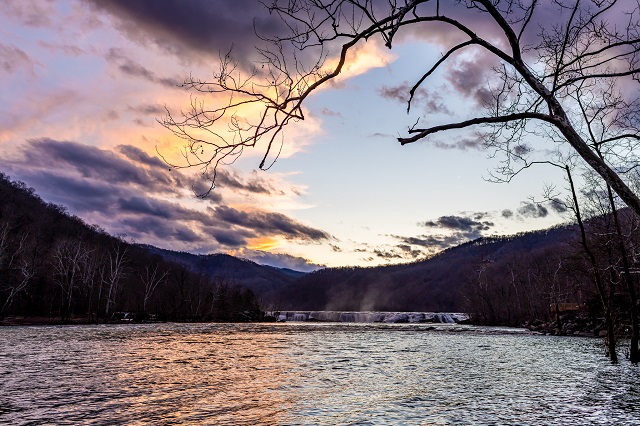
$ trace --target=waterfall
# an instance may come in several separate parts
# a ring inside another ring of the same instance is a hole
[[[363,323],[446,323],[452,324],[466,321],[469,318],[467,314],[461,313],[407,312],[377,312],[367,311],[363,312],[351,311],[272,311],[264,313],[280,322],[302,322],[309,321],[332,322]]]

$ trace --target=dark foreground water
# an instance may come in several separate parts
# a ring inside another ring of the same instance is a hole
[[[155,424],[267,424],[337,425],[341,424],[462,425],[490,424],[549,425],[635,425],[640,423],[640,370],[624,362],[612,366],[602,355],[601,341],[594,339],[507,334],[501,330],[445,325],[400,324],[283,324],[213,325],[174,324],[107,326],[0,327],[0,424]]]

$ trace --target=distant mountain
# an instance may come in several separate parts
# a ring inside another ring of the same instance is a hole
[[[404,311],[441,311],[448,312],[469,310],[465,289],[478,275],[481,270],[496,270],[505,262],[518,258],[536,259],[549,253],[565,251],[573,243],[576,232],[572,225],[505,237],[490,237],[482,238],[445,250],[429,259],[409,264],[364,268],[360,267],[323,269],[306,275],[280,289],[281,310],[347,310]]]
[[[12,181],[0,172],[0,316],[19,315],[60,318],[64,321],[83,316],[92,320],[110,319],[116,311],[157,313],[170,320],[241,320],[247,309],[255,309],[256,296],[263,310],[345,310],[469,312],[479,321],[494,324],[519,324],[533,319],[548,318],[550,303],[574,303],[594,305],[594,292],[590,270],[576,240],[578,234],[574,225],[502,237],[485,237],[446,250],[428,259],[409,264],[363,268],[359,267],[328,268],[309,273],[266,266],[224,254],[199,255],[162,249],[146,245],[131,245],[65,212],[65,208],[45,202],[24,184]],[[590,232],[594,249],[598,249],[603,271],[614,271],[605,264],[616,253],[609,242],[596,240],[611,234],[606,227],[610,216],[602,215],[601,231]],[[112,265],[119,252],[125,256],[119,276],[114,275]],[[630,235],[634,222],[629,219],[626,233]],[[154,285],[153,276],[163,278]]]
[[[210,278],[221,278],[229,280],[250,290],[265,300],[270,300],[285,285],[293,283],[296,279],[307,274],[289,269],[282,269],[258,264],[252,261],[221,253],[215,254],[200,255],[163,249],[148,245],[139,245],[152,254],[160,255],[167,260],[184,266],[192,271],[206,276]]]

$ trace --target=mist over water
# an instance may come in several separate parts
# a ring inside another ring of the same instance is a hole
[[[429,424],[452,425],[494,424],[633,425],[640,419],[640,370],[624,361],[617,365],[610,364],[603,355],[600,339],[530,335],[516,330],[471,327],[452,324],[430,324],[360,324],[284,323],[280,324],[168,324],[104,326],[7,327],[0,329],[0,424],[266,424],[298,424],[321,425],[348,424]]]

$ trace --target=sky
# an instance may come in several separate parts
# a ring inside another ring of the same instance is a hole
[[[406,88],[446,51],[446,46],[456,35],[440,30],[408,33],[399,37],[391,51],[378,39],[358,45],[343,76],[308,99],[304,120],[287,127],[280,157],[267,172],[258,169],[263,149],[246,150],[240,160],[219,169],[215,188],[206,199],[195,196],[207,187],[198,169],[171,168],[164,160],[180,162],[183,143],[158,123],[168,109],[174,113],[189,107],[190,93],[180,86],[189,76],[208,79],[230,48],[240,67],[248,68],[260,40],[255,35],[282,32],[282,22],[267,13],[259,1],[151,0],[0,0],[0,171],[33,187],[44,200],[65,206],[70,213],[111,233],[139,243],[194,253],[227,253],[265,264],[307,271],[323,266],[376,265],[417,261],[443,249],[482,236],[502,235],[548,227],[567,220],[566,214],[549,204],[534,204],[549,184],[564,189],[563,174],[552,167],[532,167],[506,185],[488,181],[500,160],[483,149],[473,131],[444,133],[428,140],[401,147],[396,138],[417,120],[434,123],[477,115],[488,80],[486,73],[493,63],[471,51],[458,56],[430,78],[427,89],[419,91],[412,113],[406,113]],[[554,147],[547,140],[529,140],[527,147],[543,155]],[[487,23],[477,23],[489,34],[494,30]],[[208,96],[206,102],[222,102],[221,98]]]

